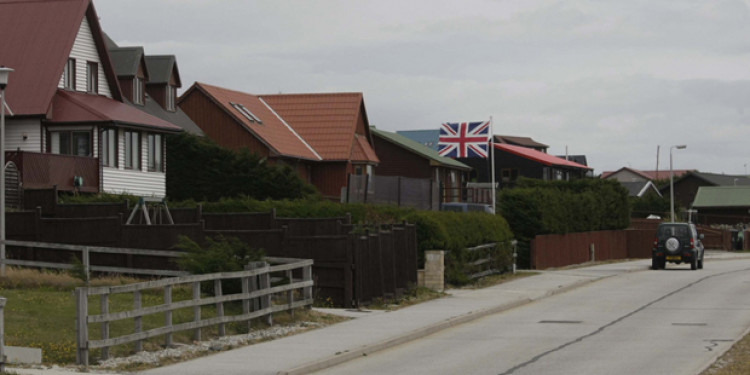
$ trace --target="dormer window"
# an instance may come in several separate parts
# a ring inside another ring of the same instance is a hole
[[[172,86],[167,86],[166,95],[166,110],[171,111],[175,111],[176,87]]]
[[[256,122],[254,123],[262,124],[262,121],[245,107],[244,105],[237,103],[229,103],[245,117],[251,122]]]
[[[98,64],[95,62],[87,62],[87,92],[93,94],[98,94]]]
[[[144,104],[144,100],[143,83],[142,79],[136,76],[133,81],[133,100],[134,104],[142,105]]]
[[[64,88],[68,90],[75,90],[75,59],[69,58],[66,63],[63,74]]]

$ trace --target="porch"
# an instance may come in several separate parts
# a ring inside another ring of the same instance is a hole
[[[79,188],[79,192],[96,193],[100,192],[100,170],[98,158],[67,155],[52,154],[21,151],[6,152],[6,162],[13,162],[18,169],[20,185],[25,189],[38,189],[51,188],[56,185],[59,191],[75,191],[74,178],[79,175],[82,179],[82,184]]]

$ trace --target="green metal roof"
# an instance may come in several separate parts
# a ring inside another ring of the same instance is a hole
[[[373,125],[370,128],[373,135],[383,139],[430,160],[438,163],[443,166],[466,170],[471,170],[471,167],[453,159],[440,156],[436,150],[427,147],[422,144],[396,133],[376,129]]]
[[[150,79],[148,83],[167,84],[171,77],[176,65],[176,57],[173,55],[145,55],[145,61],[150,75]],[[177,87],[181,86],[179,74],[176,72]]]
[[[697,208],[702,207],[750,207],[750,186],[705,186],[699,188],[693,203],[693,207]]]

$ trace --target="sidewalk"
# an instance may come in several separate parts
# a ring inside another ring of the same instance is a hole
[[[630,262],[616,263],[564,270],[543,271],[536,275],[478,290],[463,289],[446,291],[449,296],[390,312],[376,311],[357,311],[334,309],[336,313],[349,315],[355,319],[321,329],[228,351],[176,364],[141,372],[156,375],[167,374],[183,375],[212,373],[229,374],[302,374],[329,367],[403,343],[423,337],[447,328],[570,290],[601,279],[630,272],[643,271],[650,269],[650,260],[639,260]],[[741,257],[750,257],[750,253],[731,253],[706,251],[706,259],[719,260]],[[65,369],[55,370],[15,370],[19,375],[32,374],[48,375],[72,374]]]

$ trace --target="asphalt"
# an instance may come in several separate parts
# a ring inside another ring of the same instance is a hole
[[[321,311],[349,316],[354,319],[327,327],[275,340],[244,347],[142,372],[140,374],[167,375],[182,375],[216,373],[227,374],[304,374],[323,369],[429,335],[447,328],[520,306],[579,287],[598,280],[631,272],[643,271],[650,268],[650,260],[638,260],[559,270],[538,271],[538,274],[482,289],[453,289],[445,291],[449,296],[389,312],[373,310],[320,309]],[[44,375],[71,374],[70,369],[10,369],[21,375]],[[705,258],[709,261],[750,256],[746,253],[707,252]]]

